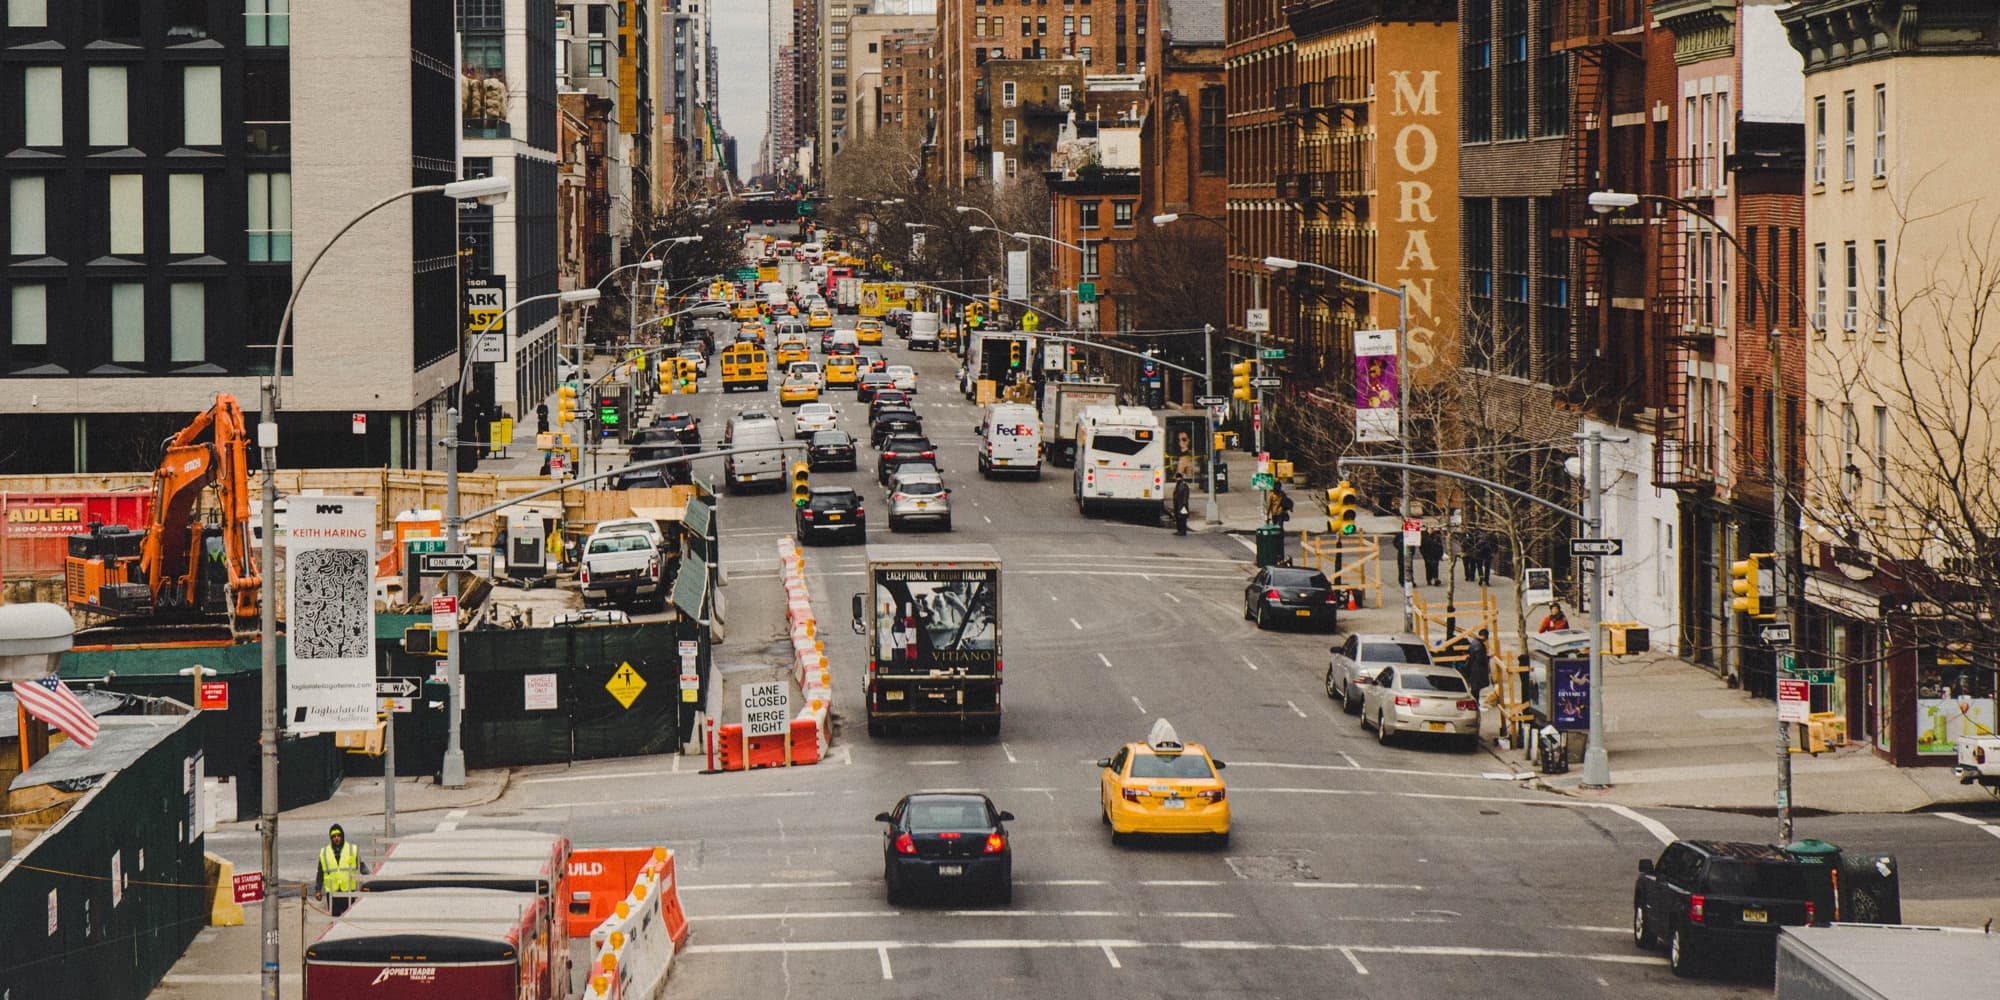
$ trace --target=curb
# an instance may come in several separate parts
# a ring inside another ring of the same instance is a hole
[[[442,809],[472,809],[489,805],[503,797],[511,786],[512,769],[501,769],[501,779],[495,792],[488,797],[474,801],[444,805],[430,805],[405,808],[399,801],[398,814],[436,811]],[[364,816],[385,816],[385,809],[378,806],[370,809],[353,811],[349,815]]]

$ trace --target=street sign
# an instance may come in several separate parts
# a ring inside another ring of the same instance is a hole
[[[378,697],[378,711],[390,713],[408,713],[413,711],[414,699],[406,697]]]
[[[618,669],[606,682],[605,688],[623,707],[628,709],[647,685],[642,676],[627,662],[621,662]]]
[[[458,610],[456,596],[440,595],[431,600],[432,627],[434,631],[441,632],[456,631],[458,624]]]
[[[1196,403],[1202,406],[1225,406],[1230,402],[1227,396],[1197,396]]]
[[[1076,305],[1076,325],[1079,330],[1094,330],[1098,328],[1099,320],[1099,306],[1093,302],[1083,302]]]
[[[416,696],[421,689],[419,678],[399,676],[397,677],[378,677],[375,683],[375,692],[377,697],[386,698],[406,698]]]
[[[1569,553],[1573,556],[1617,556],[1622,554],[1622,539],[1606,539],[1574,538],[1569,541]]]
[[[1077,288],[1078,301],[1082,303],[1091,303],[1096,301],[1096,287],[1093,281],[1080,281]]]
[[[1421,520],[1415,519],[1407,519],[1402,522],[1403,543],[1406,549],[1415,550],[1421,543],[1423,526]]]
[[[1250,381],[1251,385],[1258,388],[1277,388],[1282,386],[1283,382],[1282,377],[1268,376],[1254,377]]]
[[[356,435],[366,435],[367,431],[367,413],[351,413],[351,432]]]
[[[1810,709],[1810,684],[1806,680],[1782,677],[1777,679],[1778,699],[1778,718],[1780,722],[1804,723],[1809,721]]]
[[[1245,328],[1249,333],[1270,332],[1270,310],[1262,308],[1245,310]]]
[[[745,684],[742,689],[743,733],[745,737],[779,736],[787,732],[790,717],[788,684],[783,681]]]
[[[1253,474],[1251,485],[1254,490],[1271,490],[1275,484],[1274,478],[1270,473],[1261,472]]]
[[[469,553],[424,553],[419,556],[419,572],[423,575],[439,575],[452,572],[472,572],[477,564],[477,557]]]
[[[1259,356],[1261,359],[1274,360],[1284,359],[1286,356],[1286,350],[1282,348],[1264,348],[1259,351]]]
[[[235,872],[232,877],[232,893],[234,902],[240,904],[261,902],[264,898],[265,888],[263,874],[259,872]]]
[[[201,681],[198,688],[198,710],[227,710],[229,703],[227,682],[215,681]]]
[[[1792,627],[1788,624],[1772,624],[1763,626],[1760,633],[1761,637],[1765,643],[1773,645],[1786,644],[1792,642]]]

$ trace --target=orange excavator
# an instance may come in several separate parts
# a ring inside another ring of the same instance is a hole
[[[244,414],[234,396],[218,393],[213,406],[165,442],[163,458],[153,474],[151,519],[147,529],[135,531],[124,526],[91,524],[89,532],[70,536],[66,572],[67,597],[72,609],[111,618],[114,624],[219,624],[226,619],[233,635],[253,634],[258,628],[261,579],[249,558],[250,515]]]

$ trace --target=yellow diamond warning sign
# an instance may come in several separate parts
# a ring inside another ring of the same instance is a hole
[[[617,670],[605,685],[607,691],[624,707],[629,708],[646,686],[646,682],[629,662],[621,662]]]

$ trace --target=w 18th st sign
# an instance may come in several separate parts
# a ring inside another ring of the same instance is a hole
[[[466,278],[466,334],[474,361],[485,363],[504,362],[507,357],[504,315],[507,295],[504,275]]]

